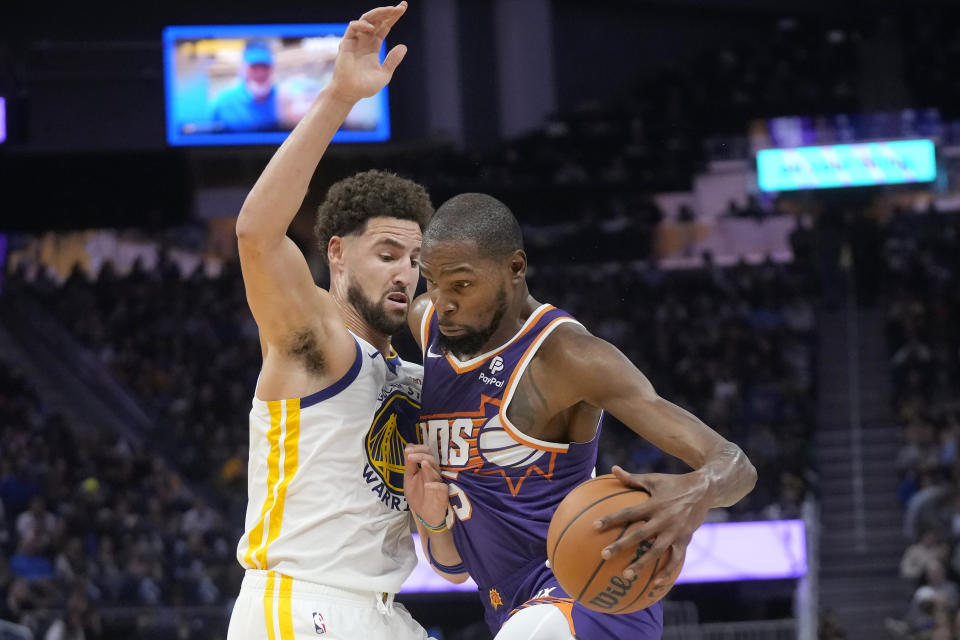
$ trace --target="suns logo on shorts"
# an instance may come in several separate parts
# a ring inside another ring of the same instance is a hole
[[[409,442],[418,443],[422,442],[417,424],[420,408],[420,404],[404,394],[396,392],[386,398],[377,413],[364,441],[367,463],[364,468],[364,477],[371,489],[387,507],[401,511],[406,510],[406,503],[403,494],[404,447]]]

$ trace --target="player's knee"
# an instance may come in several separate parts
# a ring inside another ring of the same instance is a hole
[[[568,620],[561,610],[555,606],[548,604],[538,604],[521,610],[511,616],[501,628],[494,640],[574,640]]]

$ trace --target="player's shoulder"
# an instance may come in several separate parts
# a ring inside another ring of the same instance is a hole
[[[556,326],[543,341],[536,354],[537,360],[552,367],[563,367],[570,364],[575,359],[583,358],[583,351],[590,353],[594,352],[599,345],[606,343],[592,334],[582,324],[575,322],[562,322]]]
[[[428,294],[424,293],[416,297],[410,307],[408,314],[408,325],[418,345],[422,348],[425,346],[421,343],[424,337],[422,334],[423,325],[428,313],[431,313],[432,301]]]

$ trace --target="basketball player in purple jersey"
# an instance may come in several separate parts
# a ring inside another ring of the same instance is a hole
[[[595,466],[601,414],[605,409],[652,444],[690,464],[691,473],[632,475],[616,466],[613,471],[625,486],[646,489],[652,497],[640,506],[607,515],[595,525],[600,529],[636,523],[602,553],[605,559],[624,553],[636,554],[643,540],[656,540],[623,574],[627,581],[670,548],[671,560],[657,569],[651,588],[664,588],[683,560],[688,542],[710,508],[734,505],[755,486],[756,472],[739,447],[725,440],[690,413],[659,397],[646,377],[615,347],[589,333],[567,313],[532,298],[525,280],[527,266],[519,224],[505,204],[483,194],[462,194],[440,206],[424,233],[420,267],[429,291],[415,303],[409,322],[423,349],[425,372],[420,425],[425,444],[406,446],[405,494],[435,569],[453,581],[463,581],[468,573],[479,585],[488,624],[498,640],[617,639],[655,640],[662,635],[662,609],[659,603],[633,614],[615,615],[588,610],[563,591],[547,565],[546,540],[550,519],[564,495],[591,476]]]

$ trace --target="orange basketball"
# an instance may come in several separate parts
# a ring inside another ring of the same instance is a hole
[[[629,580],[623,577],[624,569],[649,549],[652,543],[645,541],[633,552],[624,552],[606,561],[601,556],[602,549],[622,536],[629,529],[639,525],[635,524],[599,532],[592,525],[598,518],[644,502],[650,497],[646,492],[625,487],[615,476],[608,474],[584,482],[566,496],[552,518],[548,533],[547,550],[550,565],[561,586],[577,601],[585,607],[601,612],[615,614],[631,613],[645,608],[657,602],[667,593],[679,574],[679,568],[661,588],[651,588],[652,577],[670,559],[670,550]]]

